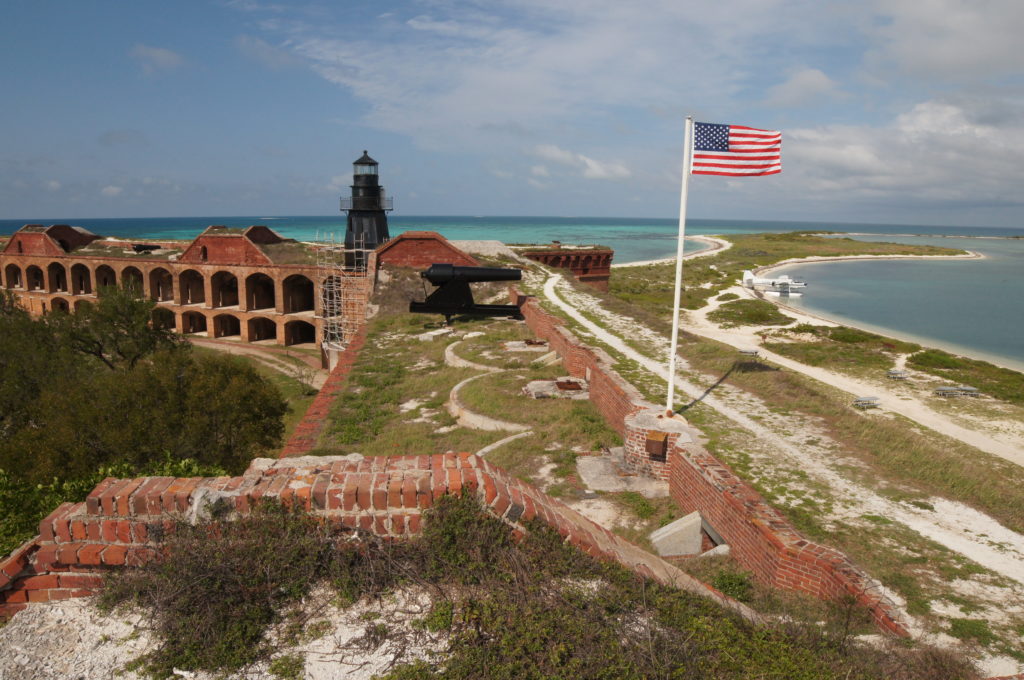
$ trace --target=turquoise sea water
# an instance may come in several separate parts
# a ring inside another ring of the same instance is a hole
[[[806,295],[795,303],[823,316],[991,360],[1024,370],[1024,239],[1004,238],[1024,235],[1024,229],[863,224],[827,222],[786,222],[692,219],[687,224],[688,235],[769,232],[818,229],[867,234],[858,238],[962,247],[987,254],[986,259],[950,262],[918,261],[841,262],[791,267],[788,272],[810,282]],[[494,239],[509,243],[597,243],[614,248],[616,263],[671,257],[675,254],[677,223],[674,219],[447,216],[392,216],[389,220],[392,235],[408,230],[435,230],[450,239]],[[345,217],[340,214],[332,216],[259,216],[151,218],[0,220],[0,233],[11,233],[28,221],[45,224],[70,223],[102,235],[129,238],[162,238],[191,239],[211,223],[239,227],[263,223],[287,237],[308,240],[333,233],[338,239],[344,235]],[[702,246],[687,242],[688,252]],[[960,235],[989,238],[948,238]]]
[[[791,265],[774,271],[775,275],[785,273],[809,283],[804,296],[790,299],[787,304],[829,318],[879,332],[973,356],[1024,371],[1024,238],[950,238],[865,235],[856,239],[955,247],[979,252],[986,257],[982,260],[920,261],[844,261],[820,264]]]

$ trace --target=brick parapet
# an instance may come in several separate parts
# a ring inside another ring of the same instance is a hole
[[[208,502],[223,501],[237,514],[248,513],[259,500],[274,498],[289,506],[297,506],[351,530],[400,541],[421,534],[424,512],[445,495],[473,494],[489,513],[510,525],[520,535],[527,531],[527,521],[536,519],[556,529],[566,540],[594,557],[614,560],[644,576],[704,595],[755,619],[752,612],[533,487],[471,453],[439,455],[366,458],[358,455],[328,458],[257,459],[241,477],[181,478],[158,477],[103,480],[83,503],[63,504],[40,523],[40,535],[21,547],[0,564],[5,584],[0,587],[0,615],[10,615],[29,603],[89,595],[99,587],[101,574],[113,569],[140,565],[156,556],[161,539],[177,519],[200,515]]]
[[[585,345],[568,329],[560,319],[544,310],[534,298],[521,295],[512,287],[510,296],[520,307],[524,318],[531,331],[538,337],[547,341],[550,348],[562,358],[564,368],[572,376],[586,379],[589,383],[589,398],[604,418],[607,424],[624,437],[626,417],[637,411],[654,406],[644,400],[638,390],[620,376],[612,367],[614,361],[602,350]]]
[[[875,623],[884,630],[900,636],[909,636],[897,606],[882,593],[878,584],[857,568],[840,551],[808,541],[773,507],[722,463],[698,445],[674,446],[669,452],[671,472],[669,480],[671,497],[684,512],[696,511],[729,542],[732,554],[761,581],[780,588],[808,593],[823,600],[850,596],[870,611]]]
[[[770,506],[745,482],[697,443],[695,437],[670,437],[665,466],[643,461],[642,451],[650,428],[630,427],[629,423],[639,412],[657,407],[643,400],[636,390],[618,375],[606,354],[583,344],[566,328],[560,319],[544,310],[536,300],[511,289],[510,296],[519,305],[530,329],[560,355],[570,374],[590,380],[590,398],[610,426],[623,436],[628,454],[632,450],[633,465],[653,476],[668,479],[671,498],[685,512],[697,511],[728,543],[735,558],[761,581],[775,587],[806,593],[824,600],[849,595],[869,610],[877,625],[883,630],[899,636],[909,636],[896,605],[881,593],[878,584],[857,568],[839,551],[808,541],[775,509]]]

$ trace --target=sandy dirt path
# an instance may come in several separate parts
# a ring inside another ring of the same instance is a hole
[[[713,394],[703,396],[703,402],[771,446],[791,464],[824,483],[839,497],[848,502],[842,513],[850,516],[876,514],[900,523],[993,571],[1024,586],[1024,536],[1006,528],[990,517],[960,503],[937,497],[930,500],[935,510],[928,510],[886,498],[847,478],[836,469],[833,458],[813,454],[813,450],[777,433],[749,416],[744,411]],[[590,320],[581,310],[601,318],[603,324],[629,332],[630,338],[642,337],[654,355],[667,356],[668,341],[662,337],[660,344],[650,338],[659,336],[630,319],[624,319],[604,310],[599,300],[565,284],[560,274],[549,276],[544,286],[544,296],[598,339],[660,378],[668,381],[667,365],[635,350],[617,334]],[[676,390],[694,399],[705,395],[706,388],[676,375]],[[1024,597],[1024,589],[1015,588],[1017,598]]]
[[[1012,433],[989,433],[963,427],[951,421],[949,417],[935,411],[917,399],[876,384],[862,381],[821,368],[807,365],[766,350],[760,346],[758,330],[750,327],[722,328],[707,319],[707,314],[716,309],[720,303],[714,301],[697,312],[687,312],[688,323],[683,326],[687,331],[742,349],[758,349],[764,358],[778,365],[803,374],[849,393],[851,397],[876,396],[881,400],[881,409],[900,414],[928,428],[986,452],[1024,467],[1024,447],[1020,438]],[[785,314],[796,317],[798,323],[820,323],[820,319],[785,308]],[[749,290],[739,285],[728,291],[755,299]]]
[[[264,351],[249,345],[237,345],[224,342],[208,341],[198,338],[190,338],[189,341],[196,345],[230,354],[246,356],[255,360],[267,367],[291,377],[298,379],[299,374],[303,372],[298,365],[276,355],[276,352]],[[328,375],[328,371],[310,366],[309,378],[311,386],[317,390],[322,387]],[[304,357],[293,355],[308,366],[310,362]]]

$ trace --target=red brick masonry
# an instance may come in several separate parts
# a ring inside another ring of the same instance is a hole
[[[423,512],[444,495],[474,494],[492,514],[523,533],[522,522],[535,518],[555,528],[567,540],[595,557],[615,560],[639,574],[706,596],[755,620],[755,613],[588,519],[558,501],[472,454],[451,454],[364,458],[356,454],[344,457],[308,457],[277,460],[257,459],[241,477],[104,479],[82,503],[63,504],[40,523],[40,535],[19,548],[0,565],[0,617],[8,617],[28,604],[91,595],[99,586],[104,571],[141,564],[154,556],[158,544],[155,538],[172,525],[172,519],[188,516],[214,500],[225,501],[236,511],[244,514],[260,499],[275,498],[286,504],[297,504],[312,513],[357,531],[398,540],[419,535]]]
[[[880,628],[899,636],[910,636],[897,606],[880,591],[878,584],[855,566],[840,552],[807,540],[774,508],[726,466],[697,444],[687,443],[681,446],[672,446],[668,452],[670,494],[678,506],[686,512],[699,511],[704,519],[725,539],[737,560],[760,580],[775,587],[803,592],[825,600],[849,594],[869,610]],[[612,428],[625,436],[625,417],[642,409],[656,407],[645,400],[613,370],[611,359],[603,352],[586,346],[567,330],[560,319],[542,309],[537,301],[512,291],[511,295],[520,305],[527,324],[538,337],[546,339],[562,358],[566,370],[575,377],[584,377],[590,381],[590,398]]]
[[[336,364],[286,444],[280,455],[284,457],[303,455],[316,447],[333,402],[343,387],[346,379],[366,340],[367,327],[365,324],[360,326],[358,331],[349,344],[339,355]]]

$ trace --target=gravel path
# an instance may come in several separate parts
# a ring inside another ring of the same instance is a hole
[[[787,462],[827,485],[835,495],[848,503],[842,513],[849,515],[879,515],[900,523],[983,566],[1024,586],[1024,536],[1004,527],[990,517],[963,504],[941,498],[929,499],[935,510],[929,510],[888,499],[849,479],[836,469],[834,455],[815,455],[821,448],[806,446],[808,435],[801,433],[783,436],[750,417],[747,408],[757,398],[749,397],[735,406],[714,394],[703,397],[703,402],[771,446]],[[603,324],[631,328],[630,337],[646,337],[653,332],[636,323],[605,311],[596,298],[564,285],[561,275],[550,276],[544,287],[545,296],[598,339],[660,378],[668,381],[667,367],[664,362],[655,360],[633,349],[622,338],[590,320],[580,310],[600,316]],[[695,399],[704,395],[706,388],[676,375],[676,390]],[[647,345],[658,354],[667,354],[667,339]],[[1015,587],[1016,602],[1024,602],[1024,588]],[[734,390],[732,402],[738,398]]]

